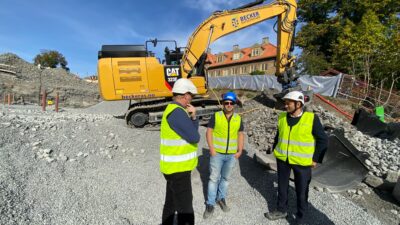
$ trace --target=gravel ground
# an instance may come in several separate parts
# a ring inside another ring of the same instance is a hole
[[[0,107],[0,204],[0,224],[52,224],[159,224],[165,195],[165,181],[159,171],[159,132],[127,128],[122,120],[113,116],[123,114],[116,106],[102,103],[91,108],[82,110],[74,109],[64,109],[59,114],[51,111],[41,112],[38,106],[22,106]],[[246,143],[246,154],[239,159],[233,173],[229,196],[226,201],[231,207],[231,212],[225,213],[216,208],[213,218],[206,221],[202,219],[205,197],[205,189],[208,177],[208,164],[209,158],[204,137],[206,128],[200,127],[202,139],[199,145],[199,166],[192,174],[192,179],[196,224],[289,224],[293,224],[293,218],[271,222],[264,218],[263,213],[274,208],[276,201],[276,173],[267,170],[254,162],[252,146]],[[341,195],[336,195],[311,189],[309,224],[386,224],[381,219],[374,216]],[[290,214],[295,213],[295,193],[292,187],[290,191]],[[125,110],[126,106],[121,106],[121,110]]]

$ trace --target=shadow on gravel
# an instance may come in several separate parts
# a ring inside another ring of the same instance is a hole
[[[285,110],[284,105],[282,100],[277,100],[274,96],[274,94],[278,94],[279,92],[275,90],[267,90],[267,92],[266,90],[252,99],[263,105],[269,108],[275,108],[281,110]]]
[[[276,174],[269,171],[266,172],[265,167],[258,163],[251,157],[249,156],[247,151],[243,149],[243,153],[239,159],[240,174],[243,176],[250,186],[259,192],[264,198],[268,206],[269,211],[274,210],[277,200],[276,191],[272,184],[277,181]]]
[[[114,118],[119,119],[125,119],[125,114],[121,115],[113,115]]]
[[[201,180],[203,188],[204,203],[205,202],[206,202],[207,197],[208,181],[210,173],[209,170],[209,157],[210,159],[209,149],[205,148],[202,149],[202,153],[198,158],[198,164],[197,169],[200,175]]]
[[[273,187],[275,182],[277,185],[277,176],[276,172],[270,171],[260,164],[256,162],[254,158],[249,156],[247,151],[245,149],[242,155],[239,159],[240,172],[241,174],[249,184],[253,188],[259,192],[264,198],[267,204],[268,211],[272,211],[276,209],[277,199],[277,188]],[[317,209],[310,203],[309,206],[308,215],[304,222],[307,224],[314,224],[333,225],[334,223],[323,213]],[[296,194],[295,189],[290,186],[288,198],[289,198],[289,207],[287,220],[289,224],[295,224],[296,202]],[[266,221],[269,219],[265,219]]]

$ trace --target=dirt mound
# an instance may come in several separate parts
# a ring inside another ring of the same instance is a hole
[[[34,65],[20,58],[16,55],[11,53],[8,53],[0,55],[0,63],[9,66],[15,73],[9,73],[0,71],[0,91],[1,97],[9,93],[14,95],[15,102],[22,102],[34,104],[37,104],[39,100],[39,92],[40,88],[45,89],[48,97],[48,99],[54,99],[57,92],[59,93],[61,106],[78,107],[83,107],[92,105],[98,103],[100,100],[97,84],[89,83],[83,80],[74,74],[60,68],[48,68],[41,70]]]

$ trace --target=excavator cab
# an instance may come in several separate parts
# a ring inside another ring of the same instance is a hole
[[[165,53],[165,64],[168,65],[180,65],[180,60],[181,60],[183,56],[183,52],[179,49],[181,48],[175,48],[175,50],[171,50],[167,47],[166,46],[164,51]]]

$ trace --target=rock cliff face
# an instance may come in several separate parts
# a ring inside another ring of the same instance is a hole
[[[39,98],[39,92],[40,88],[45,89],[47,94],[48,98],[54,100],[57,92],[59,93],[60,99],[60,106],[77,107],[84,107],[98,103],[100,101],[100,97],[97,84],[89,83],[83,80],[77,76],[60,68],[49,68],[40,70],[34,65],[23,60],[16,55],[11,53],[10,53],[0,55],[0,88],[1,102],[2,102],[6,94],[12,94],[16,103],[22,102],[33,104],[38,104]]]

